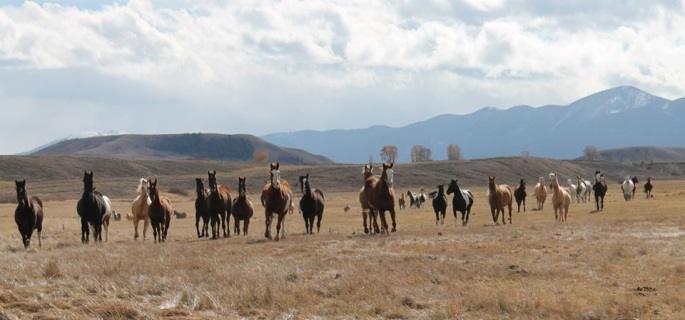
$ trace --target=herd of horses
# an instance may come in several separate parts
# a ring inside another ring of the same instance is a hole
[[[240,235],[240,222],[243,222],[243,235],[248,235],[249,223],[254,214],[254,207],[246,188],[246,177],[238,177],[238,195],[233,198],[227,185],[217,184],[216,171],[208,171],[208,189],[204,185],[204,179],[196,178],[195,224],[198,238],[209,237],[209,229],[211,225],[211,238],[230,237],[230,217],[234,217],[234,234]],[[372,165],[365,165],[362,173],[363,179],[359,197],[365,233],[388,234],[397,230],[393,181],[394,176],[393,163],[383,163],[380,175],[374,174]],[[134,225],[134,239],[139,239],[138,224],[143,221],[143,239],[146,239],[147,227],[151,224],[155,244],[166,241],[173,210],[172,202],[168,197],[160,195],[156,179],[140,178],[137,188],[137,196],[131,204],[131,219]],[[279,163],[270,163],[269,168],[269,179],[263,187],[260,200],[265,211],[265,238],[277,240],[285,237],[285,216],[295,210],[293,191],[287,181],[281,177]],[[110,218],[117,220],[121,217],[113,211],[110,199],[95,189],[92,171],[83,173],[83,193],[77,204],[77,211],[81,221],[81,241],[88,244],[92,232],[94,241],[101,242],[103,228],[106,242]],[[569,206],[573,202],[590,202],[590,195],[594,193],[596,209],[601,212],[604,207],[604,197],[608,189],[604,174],[596,170],[593,184],[578,176],[575,181],[568,179],[566,186],[561,186],[555,173],[549,173],[550,182],[549,189],[556,220],[562,222],[567,220]],[[23,247],[29,248],[33,230],[37,230],[39,246],[43,246],[41,240],[42,225],[44,214],[42,201],[37,197],[28,195],[25,180],[15,180],[18,206],[15,211],[15,221],[21,234]],[[437,191],[429,193],[436,218],[436,224],[444,224],[448,203],[447,195],[452,195],[452,210],[456,224],[460,211],[462,226],[467,225],[474,201],[474,195],[470,190],[460,188],[457,179],[452,179],[446,190],[444,184],[437,185]],[[505,209],[508,209],[508,221],[512,223],[513,200],[516,201],[519,213],[522,205],[525,213],[526,183],[522,178],[514,189],[505,184],[497,184],[495,176],[489,176],[486,195],[494,224],[499,224],[500,213],[502,224],[506,224]],[[325,204],[323,191],[311,187],[309,172],[298,180],[302,195],[299,203],[307,234],[313,234],[314,220],[319,233]],[[537,204],[537,210],[542,210],[548,194],[545,178],[541,176],[533,191]],[[633,200],[638,179],[627,176],[621,186],[626,201]],[[422,188],[421,193],[407,192],[411,207],[420,208],[427,199]],[[653,186],[649,177],[643,187],[647,197],[651,199]],[[404,209],[404,193],[398,200],[399,208]],[[271,233],[274,216],[277,220],[275,234]],[[386,218],[386,211],[390,214],[391,227]]]

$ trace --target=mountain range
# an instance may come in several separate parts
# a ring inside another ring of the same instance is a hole
[[[590,95],[565,106],[553,105],[534,107],[523,105],[506,109],[484,108],[470,114],[462,115],[446,114],[402,127],[375,126],[363,129],[316,131],[311,130],[269,134],[260,138],[279,146],[305,149],[310,152],[323,155],[338,163],[366,163],[370,157],[379,159],[381,148],[386,145],[395,145],[399,152],[398,162],[409,162],[411,147],[418,145],[431,149],[433,161],[447,159],[447,147],[451,144],[460,146],[463,158],[471,159],[526,155],[556,159],[571,159],[581,157],[586,146],[594,146],[597,150],[642,146],[669,147],[685,147],[684,132],[681,121],[685,118],[685,98],[670,100],[655,96],[632,86],[621,86]]]

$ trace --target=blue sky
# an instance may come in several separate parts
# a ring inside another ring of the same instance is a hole
[[[175,1],[71,1],[0,1],[0,154],[15,154],[75,133],[119,131],[142,134],[199,132],[264,134],[287,131],[363,128],[374,125],[402,126],[445,113],[466,114],[484,107],[504,108],[516,105],[567,104],[586,95],[620,85],[632,85],[670,100],[685,96],[685,1],[561,1],[505,0],[289,1],[229,1],[225,0]]]

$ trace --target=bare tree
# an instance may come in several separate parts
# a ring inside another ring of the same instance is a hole
[[[258,150],[253,153],[253,161],[264,164],[269,158],[269,153],[266,151],[262,150]]]
[[[398,149],[396,146],[392,145],[387,145],[382,147],[380,155],[381,161],[387,162],[390,163],[395,163],[398,158]]]
[[[450,144],[447,148],[447,152],[448,160],[454,160],[454,161],[458,160],[462,160],[461,147],[457,145]]]
[[[587,161],[588,160],[596,160],[598,157],[598,151],[596,147],[591,145],[588,145],[584,148],[583,153],[583,154]]]
[[[431,149],[424,147],[420,145],[416,145],[412,147],[411,154],[411,160],[412,162],[416,162],[431,161],[432,153]]]

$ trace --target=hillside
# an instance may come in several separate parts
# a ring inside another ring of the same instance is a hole
[[[65,140],[48,146],[31,154],[34,155],[92,156],[121,158],[119,159],[195,159],[237,161],[252,161],[255,150],[268,152],[269,157],[268,161],[279,162],[290,164],[307,164],[328,163],[332,162],[324,157],[311,154],[303,150],[291,148],[281,148],[252,135],[242,134],[230,135],[193,133],[191,134],[144,135],[135,135],[131,134],[119,135],[99,136],[87,138]]]
[[[268,165],[243,162],[211,161],[207,160],[141,160],[107,159],[98,157],[30,156],[1,156],[0,161],[0,201],[13,201],[15,195],[13,179],[26,179],[32,194],[40,195],[48,199],[75,199],[81,196],[83,171],[95,171],[95,187],[114,198],[130,198],[135,196],[135,188],[140,177],[153,177],[159,179],[161,189],[165,192],[172,190],[188,197],[194,197],[195,177],[207,178],[207,170],[217,170],[219,182],[236,189],[238,176],[247,176],[249,192],[256,192],[261,189],[268,176]],[[597,168],[606,173],[610,182],[617,183],[627,174],[637,176],[643,180],[649,175],[655,180],[684,179],[685,164],[655,164],[649,168],[614,162],[512,157],[461,161],[441,161],[395,165],[395,189],[399,192],[421,188],[432,191],[438,183],[447,183],[452,178],[457,178],[463,187],[486,187],[488,175],[495,175],[498,182],[514,185],[523,177],[532,185],[541,176],[546,176],[550,172],[557,172],[563,180],[580,175],[589,179]],[[314,187],[323,189],[349,192],[358,191],[361,185],[362,164],[324,164],[320,165],[281,165],[282,176],[298,191],[297,176],[309,173]],[[380,166],[376,164],[374,172],[378,175]]]
[[[642,164],[647,165],[652,162],[660,162],[664,163],[675,162],[685,162],[685,148],[648,147],[644,146],[642,147],[618,148],[598,151],[597,155],[597,159],[608,161]]]

